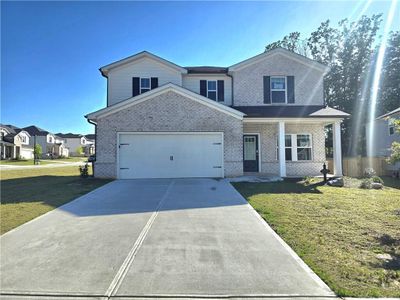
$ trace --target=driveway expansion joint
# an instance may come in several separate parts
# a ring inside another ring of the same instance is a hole
[[[143,243],[151,228],[163,204],[167,198],[175,182],[173,179],[168,186],[163,196],[146,224],[143,228],[139,236],[135,242],[120,268],[107,290],[106,295],[109,299],[116,294],[120,286],[135,258],[138,251]]]

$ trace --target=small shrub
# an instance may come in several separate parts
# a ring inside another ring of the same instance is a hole
[[[89,167],[87,163],[85,165],[79,166],[80,176],[83,178],[85,178],[89,177]]]
[[[372,182],[384,184],[384,181],[378,176],[373,176],[372,178]]]
[[[376,173],[374,169],[372,168],[366,168],[364,171],[364,177],[367,178],[371,178],[377,175],[376,174]]]
[[[370,178],[366,178],[364,179],[363,179],[360,185],[360,188],[365,189],[371,189],[371,185],[372,181]]]
[[[313,181],[313,177],[309,176],[307,176],[303,178],[303,181],[305,185],[310,185],[312,182]]]

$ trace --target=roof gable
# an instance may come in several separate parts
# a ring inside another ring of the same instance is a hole
[[[245,67],[258,63],[264,59],[268,59],[276,55],[281,55],[286,58],[291,59],[298,62],[310,67],[318,70],[322,72],[327,72],[329,69],[329,67],[316,61],[309,58],[293,52],[283,48],[277,48],[272,50],[265,52],[255,56],[233,65],[228,68],[228,71],[231,72],[237,71]]]
[[[45,136],[50,133],[49,132],[43,129],[33,125],[29,126],[22,129],[24,130],[30,134],[32,136]]]
[[[191,100],[195,101],[202,104],[227,114],[237,118],[242,119],[244,115],[243,113],[234,109],[214,101],[181,87],[171,83],[167,83],[169,84],[164,85],[145,93],[128,99],[113,105],[89,114],[84,117],[90,120],[94,120],[114,113],[132,106],[143,102],[153,98],[169,91],[172,91],[184,96]]]
[[[393,115],[400,114],[400,107],[396,109],[387,113],[376,118],[377,120],[384,119]]]
[[[157,61],[157,62],[162,64],[179,72],[186,74],[187,70],[184,68],[176,64],[162,58],[151,53],[146,51],[143,51],[128,57],[112,63],[104,66],[100,68],[100,72],[101,72],[103,76],[107,77],[110,70],[119,67],[133,62],[144,58],[148,58]]]

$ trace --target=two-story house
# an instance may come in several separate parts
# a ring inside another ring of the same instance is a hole
[[[94,154],[94,143],[93,139],[90,139],[86,136],[81,134],[67,133],[66,134],[60,133],[55,134],[59,137],[63,139],[65,147],[69,150],[69,155],[72,156],[79,156],[83,155],[88,156]]]
[[[28,132],[20,128],[13,125],[6,125],[0,124],[0,131],[1,137],[0,141],[1,155],[1,159],[16,159],[20,158],[25,159],[29,159],[33,158],[33,148],[30,144],[31,135]]]
[[[182,67],[145,51],[100,68],[101,73],[107,80],[107,107],[87,115],[88,121],[96,126],[96,153],[95,176],[117,178],[229,177],[252,173],[275,174],[283,177],[292,176],[318,175],[325,160],[325,140],[324,127],[333,123],[334,139],[334,175],[342,176],[341,159],[341,122],[348,114],[325,105],[323,94],[323,78],[329,68],[310,59],[283,49],[274,49],[228,67]]]
[[[366,136],[367,152],[367,156],[372,157],[386,157],[390,156],[391,150],[391,146],[393,142],[400,142],[400,134],[395,130],[394,120],[400,120],[400,106],[399,108],[378,117],[372,122],[366,125]],[[400,171],[400,162],[392,165],[391,164],[387,165],[387,169],[390,173],[398,175]]]
[[[42,149],[42,157],[45,158],[59,157],[63,156],[65,157],[69,156],[68,151],[64,145],[63,139],[52,133],[36,126],[32,125],[24,128],[23,129],[29,133],[32,137],[29,142],[32,147],[34,147],[35,143],[40,145]]]

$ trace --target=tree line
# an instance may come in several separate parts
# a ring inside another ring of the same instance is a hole
[[[329,66],[330,70],[324,78],[324,97],[328,106],[339,109],[351,114],[351,118],[344,120],[342,127],[342,148],[345,156],[366,155],[365,126],[369,119],[369,112],[371,105],[371,94],[379,47],[385,37],[378,36],[382,20],[382,14],[375,14],[369,17],[364,15],[356,21],[351,22],[346,19],[340,21],[336,27],[332,26],[329,20],[321,23],[319,27],[304,39],[299,32],[292,32],[281,39],[266,46],[266,51],[279,47],[282,47],[315,60]],[[377,100],[376,116],[386,113],[400,107],[400,31],[392,31],[387,37],[385,55],[381,71],[381,77]],[[328,138],[327,145],[331,144],[331,138]]]

